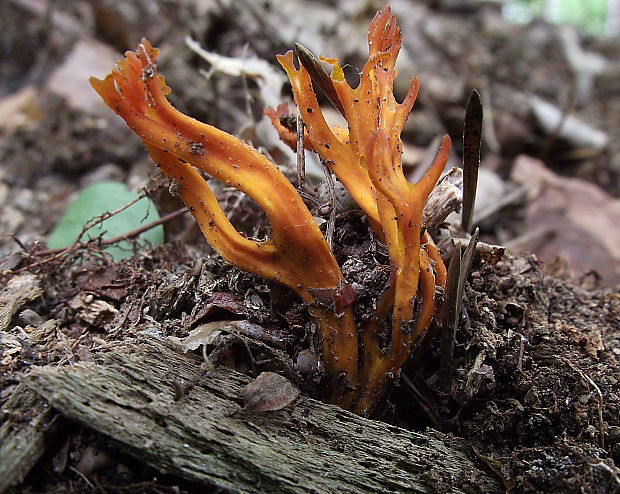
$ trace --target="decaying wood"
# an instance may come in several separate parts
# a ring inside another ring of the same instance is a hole
[[[423,215],[423,223],[431,232],[442,223],[449,214],[455,211],[460,211],[461,205],[463,198],[463,171],[459,168],[452,168],[439,182],[432,192],[424,208]]]
[[[436,492],[501,492],[499,483],[480,467],[471,450],[459,440],[433,431],[417,433],[362,418],[333,406],[303,397],[284,410],[262,413],[243,411],[240,390],[251,379],[227,368],[218,368],[204,378],[186,395],[175,402],[175,382],[191,380],[199,371],[200,360],[195,356],[182,354],[162,343],[150,339],[113,346],[108,351],[96,354],[95,361],[68,367],[46,367],[33,369],[25,383],[65,416],[114,439],[127,451],[156,469],[205,485],[213,485],[236,493],[265,492],[317,493]]]
[[[0,292],[0,332],[8,329],[12,318],[26,302],[33,300],[42,294],[42,290],[38,277],[29,273],[12,278]]]
[[[43,454],[57,427],[56,414],[49,405],[36,394],[28,389],[22,384],[17,387],[2,408],[2,425],[0,429],[0,494],[12,486],[19,484]]]

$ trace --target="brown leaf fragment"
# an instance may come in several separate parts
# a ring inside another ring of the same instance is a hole
[[[598,359],[599,353],[605,350],[605,346],[603,340],[600,330],[595,326],[587,328],[578,328],[570,324],[557,321],[555,325],[556,329],[568,335],[576,344],[580,346],[582,350],[594,359]]]
[[[308,288],[308,292],[316,298],[315,303],[327,307],[332,307],[335,302],[335,298],[337,290],[333,288]]]
[[[336,313],[342,313],[346,307],[350,306],[356,300],[357,296],[354,288],[351,284],[347,283],[341,283],[338,288],[334,296],[335,308]]]
[[[597,185],[578,178],[570,178],[557,175],[542,162],[533,158],[522,155],[515,160],[512,175],[514,181],[521,184],[537,187],[527,206],[525,227],[532,230],[542,225],[549,226],[552,237],[542,242],[535,241],[520,244],[518,251],[532,251],[542,262],[551,263],[559,256],[566,258],[570,271],[576,274],[595,270],[603,274],[605,284],[612,287],[620,283],[620,230],[617,225],[620,214],[620,200],[613,197]]]
[[[118,302],[125,300],[127,296],[129,285],[124,275],[115,266],[107,266],[84,273],[84,275],[78,278],[79,287],[82,291],[92,293],[105,298],[111,299]]]
[[[241,394],[244,400],[244,410],[257,412],[264,411],[274,411],[283,409],[295,401],[299,395],[300,391],[286,378],[278,374],[271,372],[262,372],[255,380],[249,383],[241,390]]]
[[[237,315],[247,316],[248,311],[244,304],[244,301],[242,297],[226,292],[214,292],[197,312],[194,318],[193,323],[205,320],[212,320],[223,319],[218,315],[223,312],[228,312]]]

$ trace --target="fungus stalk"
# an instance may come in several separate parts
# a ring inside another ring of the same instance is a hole
[[[170,92],[161,76],[157,75],[155,62],[158,52],[144,39],[135,53],[131,51],[104,80],[91,79],[91,84],[110,108],[114,110],[143,141],[150,156],[167,178],[180,184],[179,197],[188,207],[210,245],[226,260],[243,270],[286,285],[308,304],[309,310],[319,329],[323,344],[323,357],[328,375],[336,379],[343,373],[351,387],[357,383],[357,333],[350,307],[343,307],[340,313],[335,314],[334,305],[316,300],[312,290],[319,289],[335,295],[344,282],[340,268],[312,216],[293,186],[267,158],[240,140],[209,125],[197,121],[174,109],[165,96]],[[198,171],[199,170],[247,194],[264,210],[271,225],[271,238],[264,242],[252,241],[236,231],[219,205],[217,199]]]
[[[403,174],[401,133],[419,91],[418,78],[413,78],[402,104],[397,103],[393,94],[393,83],[396,76],[395,64],[401,45],[401,34],[394,17],[387,6],[374,17],[368,32],[369,58],[363,67],[358,87],[350,88],[336,59],[323,59],[333,66],[328,82],[314,64],[300,62],[299,69],[295,67],[291,51],[277,58],[290,79],[295,99],[307,129],[307,142],[349,191],[353,199],[365,213],[379,238],[386,243],[390,260],[395,273],[392,282],[394,286],[386,289],[391,294],[392,320],[391,342],[388,349],[380,348],[378,338],[379,324],[372,322],[363,332],[358,389],[352,409],[367,415],[389,384],[395,379],[411,351],[421,343],[435,311],[435,286],[445,288],[445,267],[428,233],[423,233],[422,216],[424,206],[447,161],[450,145],[450,138],[444,135],[437,157],[419,182],[415,184],[409,183]],[[313,87],[313,81],[326,88],[331,100],[337,98],[337,105],[347,122],[348,130],[338,127],[330,128],[323,117]],[[276,112],[270,108],[267,113],[285,141],[290,142],[290,136],[274,117]],[[414,319],[414,305],[417,299],[420,313]],[[311,76],[318,71],[320,77]],[[422,293],[418,296],[419,285]]]
[[[330,76],[316,71],[318,62],[307,68],[307,55],[296,69],[291,51],[277,57],[291,81],[294,96],[307,132],[304,140],[345,187],[367,217],[379,239],[386,244],[393,273],[367,326],[359,329],[360,341],[348,298],[339,294],[346,282],[327,243],[298,193],[277,167],[257,151],[231,135],[186,116],[173,108],[165,97],[170,91],[154,65],[158,51],[145,40],[124,58],[104,80],[90,79],[95,90],[143,141],[149,153],[164,175],[182,185],[178,194],[192,212],[209,244],[227,260],[241,269],[288,286],[307,304],[321,339],[330,400],[363,415],[370,415],[390,384],[394,382],[410,354],[419,346],[440,303],[434,297],[445,285],[446,272],[437,248],[422,224],[423,208],[447,161],[451,141],[445,135],[436,158],[419,183],[409,183],[402,170],[402,143],[400,134],[418,93],[418,81],[415,77],[403,102],[398,104],[393,96],[394,68],[402,37],[388,6],[376,15],[370,26],[368,40],[370,54],[356,88],[350,88],[336,59],[325,59],[333,68]],[[198,170],[250,196],[264,211],[271,225],[271,237],[264,243],[248,239],[235,230],[220,207],[218,201]],[[312,85],[318,80],[347,121],[348,129],[327,126]],[[284,141],[295,146],[295,134],[281,126],[276,109],[265,110]],[[378,335],[381,325],[391,317],[391,339],[387,349],[381,346]],[[329,294],[318,301],[316,293]]]

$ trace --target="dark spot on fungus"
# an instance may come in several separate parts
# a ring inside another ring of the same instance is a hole
[[[191,154],[198,155],[202,155],[205,153],[204,146],[201,142],[194,141],[190,141],[189,146],[189,150]]]
[[[142,81],[146,81],[154,77],[155,73],[155,69],[153,65],[152,64],[148,64],[143,70],[142,76],[141,79]]]
[[[282,115],[279,119],[281,125],[291,132],[295,132],[296,130],[296,119],[294,116],[290,115]]]

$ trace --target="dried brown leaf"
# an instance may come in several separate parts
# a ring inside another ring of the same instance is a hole
[[[259,412],[262,411],[272,411],[281,410],[295,401],[299,395],[300,391],[286,378],[278,374],[271,372],[263,372],[253,381],[249,383],[241,390],[241,394],[244,400],[244,410]]]

